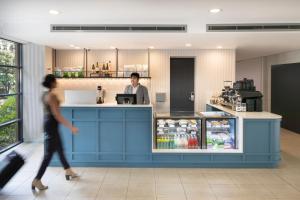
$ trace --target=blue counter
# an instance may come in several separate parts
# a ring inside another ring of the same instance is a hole
[[[72,166],[94,166],[161,167],[275,167],[278,163],[280,159],[280,147],[279,143],[280,125],[280,119],[243,119],[243,148],[241,152],[237,153],[210,153],[198,151],[170,152],[160,152],[152,149],[153,139],[152,135],[153,117],[151,106],[80,106],[66,106],[61,108],[62,114],[76,126],[80,129],[78,135],[72,135],[70,131],[64,127],[60,127],[62,137],[67,158]],[[61,165],[56,154],[51,163],[52,166]]]

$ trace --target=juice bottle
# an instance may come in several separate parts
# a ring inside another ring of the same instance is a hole
[[[191,135],[189,136],[188,137],[188,149],[192,149],[193,147],[193,140]]]
[[[165,149],[165,141],[163,135],[161,138],[161,149]]]
[[[184,148],[187,149],[188,149],[188,135],[186,135],[188,134],[184,135]]]
[[[173,136],[169,136],[169,147],[170,149],[174,149],[174,137]]]
[[[165,139],[165,148],[168,149],[170,148],[170,141],[169,136],[166,136]]]
[[[161,138],[159,137],[157,137],[157,149],[160,149],[161,147]]]
[[[198,140],[196,134],[194,137],[194,144],[196,150],[197,148],[198,150],[199,146]]]
[[[179,145],[178,137],[177,133],[174,137],[174,148],[177,149]]]

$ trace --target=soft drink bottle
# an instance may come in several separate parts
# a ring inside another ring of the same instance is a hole
[[[190,134],[188,137],[188,148],[191,149],[192,149],[193,145],[193,142],[192,137]]]
[[[189,135],[185,134],[184,139],[184,148],[187,149],[188,149],[188,136]]]
[[[179,148],[179,137],[176,133],[174,140],[174,147],[175,149]]]
[[[161,140],[162,145],[162,149],[165,149],[166,147],[166,145],[165,142],[166,144],[165,140],[166,142],[165,137],[162,137],[162,142]]]
[[[170,149],[174,149],[174,136],[170,136]]]
[[[160,149],[161,147],[161,141],[160,137],[157,137],[157,149]]]
[[[195,134],[194,139],[194,143],[195,149],[198,149],[199,147],[197,136]]]
[[[170,143],[169,145],[170,141],[169,136],[166,136],[165,139],[165,146],[166,144],[165,148],[168,149],[170,148]]]

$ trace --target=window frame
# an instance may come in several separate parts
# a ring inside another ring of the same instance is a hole
[[[16,60],[16,65],[13,66],[9,65],[0,65],[0,69],[1,67],[10,68],[14,68],[18,70],[17,82],[18,86],[17,85],[18,90],[16,93],[10,94],[0,94],[0,97],[14,96],[18,99],[17,104],[17,118],[7,121],[3,123],[0,123],[0,129],[11,125],[15,123],[17,124],[17,135],[16,142],[8,146],[1,150],[0,149],[0,154],[10,149],[23,142],[24,141],[23,136],[23,53],[22,49],[23,45],[21,43],[0,37],[1,40],[5,40],[14,43],[16,46],[16,54],[15,52]]]

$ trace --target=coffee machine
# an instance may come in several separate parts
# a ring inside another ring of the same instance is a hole
[[[253,112],[255,111],[258,112],[262,111],[262,99],[263,95],[260,91],[256,91],[256,87],[254,86],[254,82],[255,81],[244,78],[243,80],[237,81],[233,83],[233,87],[224,86],[224,88],[220,97],[222,98],[221,104],[225,106],[227,106],[233,108],[238,104],[246,103],[246,111]]]

